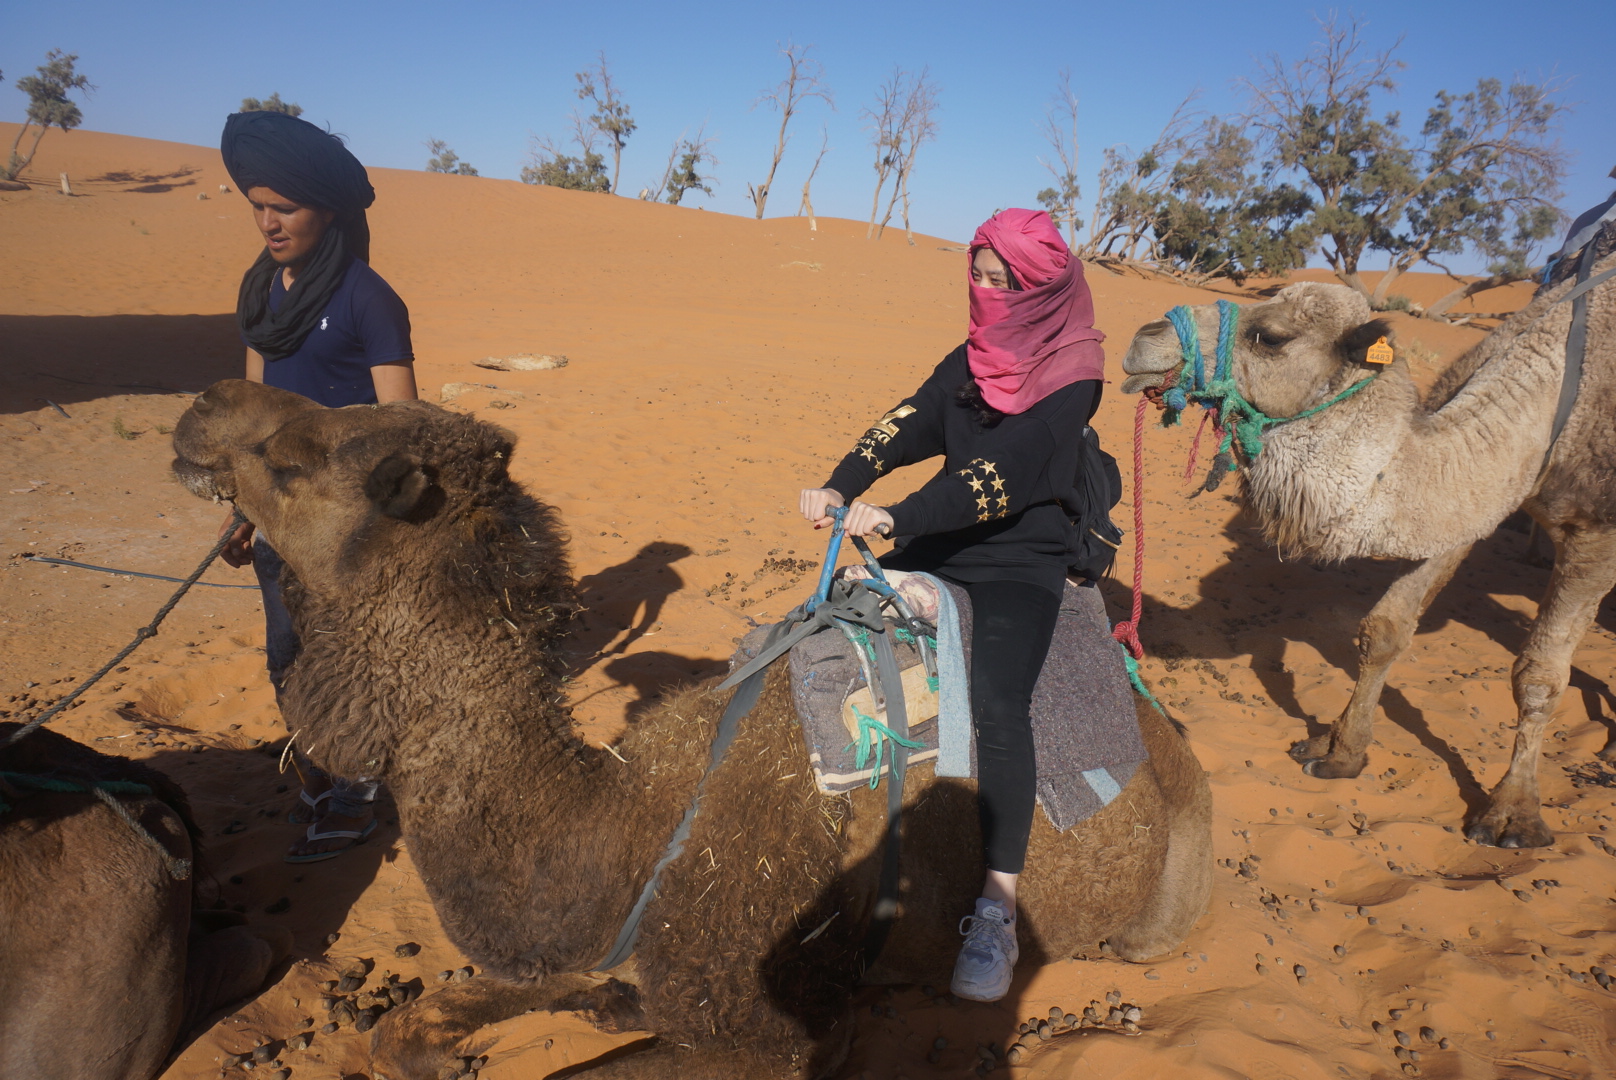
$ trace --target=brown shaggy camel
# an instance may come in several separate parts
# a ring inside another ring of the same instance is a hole
[[[392,787],[404,836],[448,937],[476,963],[479,976],[387,1014],[376,1030],[376,1070],[392,1080],[431,1077],[482,1026],[521,1011],[566,1004],[658,1036],[646,1051],[598,1063],[590,1077],[819,1077],[836,1070],[853,1031],[849,1011],[879,872],[886,791],[825,798],[817,792],[779,670],[711,779],[687,845],[665,872],[642,925],[635,955],[610,983],[586,973],[603,960],[700,781],[726,695],[705,685],[670,695],[608,751],[584,744],[574,733],[560,678],[575,596],[557,515],[508,477],[513,437],[498,427],[421,402],[330,410],[286,392],[232,379],[207,389],[177,425],[175,473],[194,494],[230,499],[270,537],[292,573],[286,595],[305,648],[285,685],[283,707],[301,747],[338,774],[383,776]],[[1138,961],[1176,946],[1206,909],[1210,885],[1210,796],[1203,772],[1174,725],[1147,707],[1139,711],[1151,756],[1109,808],[1064,834],[1036,824],[1020,899],[1023,967],[1101,949]],[[981,874],[974,787],[911,770],[906,791],[903,913],[871,978],[945,984]]]
[[[1546,594],[1512,674],[1519,726],[1509,768],[1466,833],[1476,841],[1510,848],[1550,845],[1554,837],[1541,816],[1537,767],[1544,732],[1568,680],[1572,654],[1616,578],[1616,283],[1589,293],[1588,343],[1576,406],[1545,464],[1564,368],[1571,304],[1553,305],[1570,282],[1537,298],[1449,367],[1422,400],[1401,357],[1382,370],[1365,364],[1366,349],[1390,332],[1355,291],[1340,285],[1300,284],[1285,288],[1269,301],[1242,308],[1231,371],[1244,397],[1271,417],[1289,417],[1328,400],[1370,373],[1380,372],[1366,389],[1312,416],[1271,429],[1259,457],[1241,470],[1244,501],[1279,550],[1329,561],[1365,556],[1421,560],[1393,583],[1359,627],[1360,670],[1351,700],[1330,731],[1294,745],[1291,753],[1312,776],[1355,778],[1366,765],[1374,712],[1390,666],[1409,644],[1419,618],[1473,546],[1518,507],[1530,515],[1555,543],[1555,566]],[[1176,333],[1168,322],[1158,320],[1137,331],[1124,362],[1129,393],[1160,385],[1181,358]],[[1218,309],[1211,305],[1193,308],[1202,343],[1217,341]]]
[[[38,730],[11,747],[0,747],[0,824],[0,1077],[48,1080],[146,1080],[156,1074],[180,1037],[217,1009],[258,991],[270,970],[291,950],[290,936],[251,933],[232,912],[199,912],[194,903],[199,839],[183,792],[165,775],[131,760],[103,755],[50,730]],[[131,782],[149,787],[151,794],[114,796],[166,851],[168,858],[83,787],[103,781]],[[70,781],[79,791],[41,791],[27,780],[43,776]],[[193,863],[187,880],[170,875],[169,858]],[[0,723],[0,744],[19,726]]]

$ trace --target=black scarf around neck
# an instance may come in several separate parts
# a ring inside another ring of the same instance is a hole
[[[266,362],[276,362],[296,353],[318,323],[326,307],[340,285],[352,259],[368,262],[368,229],[363,211],[332,223],[286,293],[278,311],[271,311],[269,302],[273,276],[281,270],[266,247],[244,275],[238,296],[238,325],[249,346],[262,355]]]

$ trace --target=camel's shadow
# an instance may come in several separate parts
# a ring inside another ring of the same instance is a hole
[[[1286,666],[1286,646],[1293,641],[1309,644],[1346,682],[1358,678],[1360,664],[1356,644],[1359,623],[1397,578],[1414,564],[1407,561],[1359,559],[1332,566],[1280,560],[1273,548],[1264,543],[1248,514],[1241,510],[1224,527],[1224,537],[1234,544],[1225,561],[1199,579],[1199,596],[1190,606],[1172,603],[1169,596],[1145,594],[1142,632],[1148,654],[1187,661],[1250,658],[1251,669],[1274,706],[1299,722],[1296,739],[1321,734],[1336,718],[1310,712],[1298,698],[1297,674]],[[1522,649],[1533,618],[1500,602],[1498,596],[1519,596],[1535,604],[1546,591],[1550,570],[1531,562],[1529,537],[1511,521],[1477,544],[1454,577],[1424,613],[1416,633],[1431,633],[1455,623],[1484,634],[1514,656]],[[1378,701],[1388,720],[1410,734],[1448,769],[1471,815],[1488,805],[1488,794],[1459,749],[1432,730],[1425,714],[1397,686],[1397,665]],[[1616,742],[1616,695],[1604,681],[1573,667],[1571,685],[1583,692],[1589,714],[1611,729],[1610,741]],[[1130,596],[1122,582],[1111,580],[1102,585],[1113,610],[1127,611]],[[1455,646],[1452,657],[1456,676],[1475,675],[1475,661]],[[1616,624],[1607,606],[1601,605],[1598,621],[1607,628]],[[1162,573],[1159,560],[1153,569],[1147,561],[1147,579]],[[1508,716],[1486,717],[1490,722],[1513,722],[1513,709]],[[1489,677],[1508,683],[1508,668]]]

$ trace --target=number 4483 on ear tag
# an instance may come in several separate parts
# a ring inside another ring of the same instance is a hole
[[[1384,336],[1366,350],[1365,361],[1370,364],[1383,365],[1391,363],[1394,358],[1394,351]]]

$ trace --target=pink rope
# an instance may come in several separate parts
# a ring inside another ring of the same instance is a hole
[[[1143,434],[1145,423],[1145,414],[1149,399],[1142,394],[1136,408],[1133,438],[1134,483],[1133,488],[1133,520],[1135,536],[1135,557],[1133,578],[1131,618],[1117,623],[1112,630],[1112,636],[1124,646],[1136,661],[1145,655],[1138,631],[1142,616],[1142,599],[1145,543],[1142,487],[1143,475]]]

